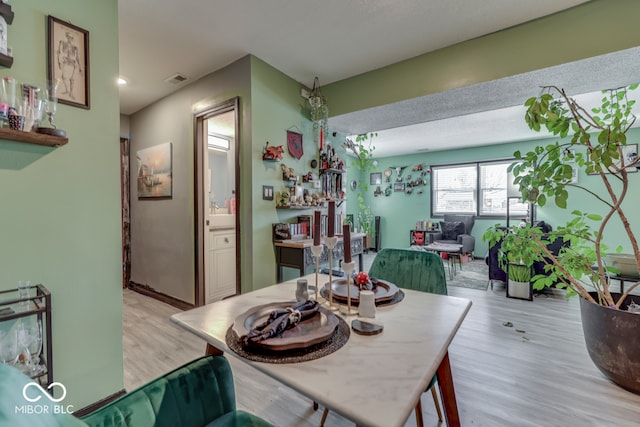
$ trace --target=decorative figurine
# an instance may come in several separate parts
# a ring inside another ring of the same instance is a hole
[[[284,150],[282,145],[278,146],[269,146],[269,142],[267,140],[266,145],[263,154],[263,160],[282,160]]]

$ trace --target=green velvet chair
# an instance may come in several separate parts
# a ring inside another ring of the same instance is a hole
[[[385,248],[378,252],[369,270],[369,276],[394,283],[401,288],[443,295],[447,295],[446,276],[443,262],[439,255],[429,252],[414,250]],[[431,391],[439,420],[442,421],[442,415],[437,395],[434,386],[438,377],[435,374],[427,389]],[[417,426],[422,426],[423,422],[421,401],[419,400],[415,409]],[[322,427],[329,411],[325,407],[321,423]]]
[[[231,368],[224,356],[205,356],[172,371],[131,392],[90,414],[78,419],[70,415],[35,414],[15,414],[15,406],[27,403],[22,396],[22,388],[31,380],[15,368],[0,365],[0,426],[25,427],[50,426],[79,427],[83,426],[96,427],[214,427],[273,427],[269,423],[249,413],[236,409],[234,385]],[[30,387],[30,395],[37,392],[36,388]],[[45,396],[41,402],[50,402]]]

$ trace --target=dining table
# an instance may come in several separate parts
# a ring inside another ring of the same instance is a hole
[[[368,320],[383,327],[382,333],[374,335],[362,335],[350,330],[345,344],[334,352],[315,359],[289,363],[275,363],[251,360],[235,353],[227,343],[227,333],[237,319],[253,307],[274,303],[295,302],[297,278],[175,314],[170,318],[174,323],[205,340],[207,354],[223,354],[235,357],[261,372],[354,422],[357,426],[386,427],[403,426],[413,411],[436,373],[447,426],[459,426],[460,422],[448,350],[450,344],[471,306],[471,301],[463,298],[421,292],[402,288],[402,284],[397,284],[403,297],[398,302],[376,306],[375,319],[363,319],[353,315],[345,315],[335,312],[349,326],[353,320]],[[330,281],[328,275],[318,274],[317,287],[321,288]],[[304,275],[310,285],[316,284],[316,274]],[[315,293],[311,291],[310,299],[315,299]]]

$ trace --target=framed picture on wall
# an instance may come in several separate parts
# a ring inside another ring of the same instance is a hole
[[[393,186],[394,192],[404,192],[405,190],[405,183],[394,183]]]
[[[47,74],[50,87],[57,87],[57,98],[59,103],[90,109],[89,60],[89,32],[79,27],[49,15],[48,19]]]
[[[137,182],[138,198],[172,198],[172,143],[169,142],[137,151],[136,159],[137,161]]]
[[[380,185],[382,181],[382,173],[380,172],[376,172],[378,173],[371,173],[370,176],[370,185]]]
[[[633,162],[637,159],[638,155],[638,144],[629,144],[622,147],[622,156],[624,160],[625,165]],[[635,165],[630,167],[626,167],[627,173],[633,173],[638,171],[637,165]],[[615,161],[614,160],[613,164],[618,167],[622,164],[621,159],[619,159]],[[598,173],[590,173],[590,175],[595,175]]]

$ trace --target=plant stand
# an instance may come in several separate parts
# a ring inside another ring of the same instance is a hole
[[[532,286],[531,282],[520,282],[509,279],[508,280],[506,291],[506,297],[510,298],[519,299],[523,299],[531,301],[533,300],[533,293]]]
[[[529,272],[525,270],[524,277],[521,272],[516,272],[515,269],[521,269],[525,266],[523,265],[515,263],[510,263],[507,267],[507,276],[506,297],[508,298],[523,299],[531,301],[533,300],[533,288],[530,280],[531,276],[531,268],[528,266]]]

